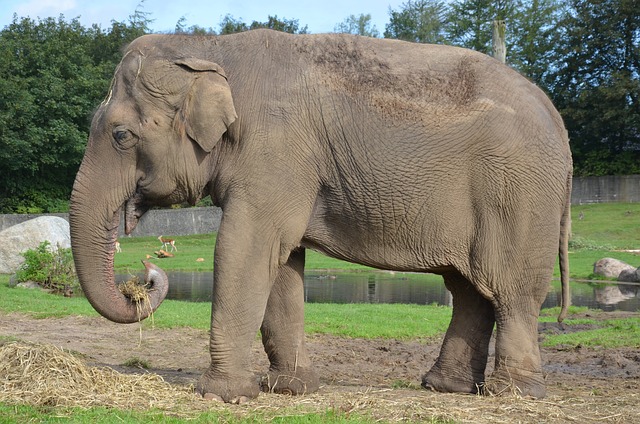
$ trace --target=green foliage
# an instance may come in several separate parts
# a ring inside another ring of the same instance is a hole
[[[380,34],[375,25],[372,25],[370,14],[360,14],[359,16],[351,15],[342,22],[334,27],[334,31],[338,33],[346,33],[377,38]]]
[[[606,250],[613,250],[612,245],[602,244],[598,243],[592,240],[585,239],[578,236],[573,236],[569,242],[569,250],[573,251],[586,250],[597,250],[601,251]]]
[[[206,35],[216,35],[215,31],[211,28],[206,28],[200,27],[196,25],[187,27],[187,20],[185,16],[183,16],[177,21],[175,29],[175,33],[180,34]]]
[[[409,0],[398,10],[389,9],[390,21],[385,27],[384,38],[394,38],[408,41],[424,43],[444,43],[448,40],[445,31],[445,27],[447,19],[447,6],[445,2],[441,0]]]
[[[220,24],[220,34],[224,35],[226,34],[230,34],[242,32],[249,30],[248,25],[241,20],[236,19],[231,15],[227,14],[222,20]]]
[[[308,26],[300,27],[298,19],[279,19],[276,14],[273,16],[269,15],[266,22],[253,21],[249,26],[241,20],[236,19],[230,15],[226,15],[220,23],[220,34],[231,34],[255,29],[264,28],[272,29],[278,31],[294,34],[304,34],[308,33]]]
[[[12,23],[0,31],[0,173],[3,177],[3,183],[0,187],[0,212],[12,213],[60,212],[68,209],[67,200],[86,145],[92,112],[106,94],[123,45],[145,32],[149,21],[143,14],[136,12],[130,25],[113,21],[111,31],[106,32],[96,26],[85,28],[75,18],[68,23],[63,17],[38,20],[14,17]]]
[[[640,50],[637,43],[640,38],[640,3],[626,0],[571,0],[571,7],[561,23],[565,32],[556,47],[556,53],[560,59],[556,73],[550,84],[552,97],[563,116],[570,134],[577,175],[598,175],[635,173],[640,172],[638,161],[640,157]]]
[[[449,13],[448,36],[449,41],[456,45],[467,47],[487,54],[491,54],[492,34],[492,22],[495,20],[503,20],[507,22],[507,44],[512,44],[512,38],[508,25],[515,13],[517,5],[516,0],[458,0],[451,3],[451,8]]]
[[[75,270],[71,249],[58,247],[54,249],[48,241],[44,241],[35,249],[29,249],[22,254],[25,260],[24,262],[16,273],[16,278],[18,282],[32,281],[37,283],[44,288],[60,292],[72,288],[80,287]]]
[[[520,3],[518,8],[513,12],[514,16],[508,20],[507,34],[511,37],[507,50],[508,62],[524,75],[543,88],[548,91],[548,80],[556,70],[558,57],[553,55],[561,32],[559,27],[563,12],[561,0],[531,0]]]

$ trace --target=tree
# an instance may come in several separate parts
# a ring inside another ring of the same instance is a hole
[[[548,81],[557,69],[556,62],[559,58],[553,54],[562,34],[562,30],[559,26],[563,11],[561,0],[526,0],[521,3],[508,23],[508,29],[512,34],[512,43],[509,47],[509,63],[537,84],[549,90]]]
[[[175,29],[175,34],[182,34],[205,35],[215,35],[215,31],[211,28],[204,28],[197,25],[193,25],[187,28],[187,20],[185,16],[182,16],[176,24]]]
[[[570,134],[576,175],[604,175],[634,173],[640,173],[640,3],[628,0],[572,0],[560,27],[565,28],[556,50],[558,69],[549,82],[552,98],[562,114]]]
[[[220,29],[220,34],[229,34],[241,32],[249,30],[249,28],[244,22],[240,20],[236,20],[232,15],[227,14],[222,20],[219,25]]]
[[[342,22],[338,24],[334,27],[334,31],[338,33],[345,33],[378,38],[380,34],[375,25],[372,25],[371,20],[372,19],[370,14],[360,14],[359,16],[351,15]]]
[[[293,19],[289,20],[285,18],[281,19],[283,20],[278,19],[277,15],[271,16],[269,15],[266,22],[262,22],[253,21],[249,29],[266,28],[278,31],[285,32],[293,34],[304,34],[308,33],[308,26],[300,27],[298,19]]]
[[[122,46],[140,34],[145,24],[141,19],[130,25],[112,22],[112,32],[106,33],[96,25],[86,29],[77,20],[65,21],[63,16],[36,21],[14,15],[13,22],[0,32],[0,174],[3,182],[0,186],[0,212],[56,212],[66,210],[67,202],[76,173],[81,160],[88,135],[92,110],[100,103],[107,91],[115,68],[120,59]]]
[[[308,33],[308,26],[300,27],[298,20],[294,19],[289,20],[285,18],[279,19],[277,15],[271,16],[269,15],[266,22],[262,22],[254,21],[249,25],[240,20],[236,20],[232,15],[226,15],[220,23],[220,34],[230,34],[261,28],[266,28],[288,33],[292,33],[304,34]]]
[[[444,30],[447,17],[448,8],[445,2],[440,0],[409,0],[403,4],[400,10],[389,9],[390,20],[385,28],[384,37],[422,43],[444,43],[448,41]]]
[[[513,42],[513,37],[509,29],[510,23],[514,17],[517,4],[515,0],[456,0],[451,3],[447,19],[447,30],[449,41],[456,45],[468,48],[491,55],[492,23],[496,19],[506,21],[507,29],[507,41],[508,51]]]

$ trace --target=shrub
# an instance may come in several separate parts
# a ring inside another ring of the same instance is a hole
[[[58,246],[57,250],[53,248],[49,241],[44,241],[35,249],[30,249],[21,254],[25,258],[24,262],[16,273],[16,278],[18,282],[30,281],[34,281],[44,288],[58,292],[62,292],[74,288],[78,288],[79,284],[74,265],[71,249]]]
[[[573,236],[569,242],[569,249],[575,251],[598,250],[603,250],[610,251],[614,249],[612,246],[604,243],[599,243],[591,240]]]

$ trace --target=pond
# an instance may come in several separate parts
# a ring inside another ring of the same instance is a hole
[[[304,291],[305,301],[309,303],[394,303],[451,305],[451,296],[439,276],[431,274],[397,273],[379,271],[373,272],[324,272],[310,271],[305,273]],[[592,284],[571,281],[572,305],[605,310],[640,311],[640,284]],[[167,272],[170,284],[167,299],[197,302],[210,301],[213,276],[213,272]],[[559,306],[561,289],[559,281],[553,281],[543,307]],[[127,275],[118,275],[116,281],[123,281],[127,279]]]

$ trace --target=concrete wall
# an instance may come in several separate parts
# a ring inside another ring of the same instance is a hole
[[[222,214],[220,208],[202,208],[151,210],[145,214],[134,231],[132,236],[155,236],[162,235],[169,236],[210,233],[218,230]],[[640,202],[640,175],[623,176],[589,177],[573,178],[572,204],[604,203],[609,202]],[[41,215],[0,215],[0,231],[11,226]],[[123,227],[123,221],[121,218],[120,237],[124,236]],[[48,214],[62,217],[68,220],[67,214]]]
[[[604,203],[613,202],[623,202],[627,203],[634,202],[640,202],[640,175],[628,175],[626,176],[583,177],[579,178],[574,178],[572,192],[572,204]]]
[[[220,208],[208,207],[203,208],[173,209],[152,210],[148,211],[142,218],[133,232],[131,236],[160,236],[158,235],[171,236],[211,233],[218,230],[222,214]],[[14,215],[0,215],[0,231],[11,226],[42,215],[12,214]],[[119,236],[125,237],[123,227],[124,221],[121,217]],[[47,214],[58,216],[68,220],[68,214]]]

